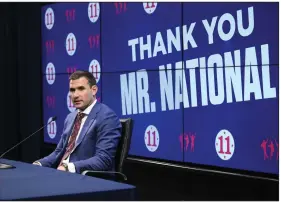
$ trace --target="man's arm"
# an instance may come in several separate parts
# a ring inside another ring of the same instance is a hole
[[[36,164],[42,166],[49,167],[53,167],[55,164],[57,160],[58,156],[61,152],[63,148],[63,143],[65,140],[67,134],[64,133],[66,126],[67,122],[66,119],[64,124],[63,133],[59,142],[55,150],[49,155],[41,159],[35,161],[33,164]]]
[[[121,135],[121,124],[117,116],[112,112],[107,116],[107,118],[103,120],[100,126],[97,131],[97,133],[96,152],[94,156],[88,159],[74,162],[73,163],[75,167],[76,173],[81,173],[85,170],[97,170],[101,171],[112,170],[113,162],[115,157],[116,151]]]
[[[49,155],[45,157],[34,162],[33,164],[36,164],[47,167],[53,167],[57,160],[57,158],[60,152],[62,151],[63,147],[63,136],[62,136],[55,150]]]

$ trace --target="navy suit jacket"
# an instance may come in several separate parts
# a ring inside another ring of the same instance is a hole
[[[121,124],[119,119],[113,111],[109,107],[104,104],[96,102],[94,106],[88,116],[84,124],[73,151],[70,156],[69,162],[74,163],[76,171],[76,173],[81,173],[85,170],[101,170],[103,171],[108,170],[115,171],[115,165],[114,158],[115,160],[116,149],[120,139],[121,133]],[[43,166],[56,168],[60,162],[65,152],[69,138],[71,134],[75,119],[78,111],[74,111],[67,116],[64,123],[63,134],[62,132],[61,138],[55,150],[49,155],[39,160],[38,160]]]

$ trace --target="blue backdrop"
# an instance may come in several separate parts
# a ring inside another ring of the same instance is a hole
[[[68,113],[75,110],[68,98],[68,76],[77,69],[91,71],[98,81],[98,100],[106,104],[115,111],[120,118],[130,117],[135,121],[129,154],[142,157],[215,166],[268,173],[279,174],[279,145],[278,124],[279,74],[278,3],[151,3],[58,3],[42,7],[42,62],[44,122],[48,121],[51,116],[58,115],[58,120],[45,129],[44,138],[45,142],[57,144],[63,128],[64,119]]]

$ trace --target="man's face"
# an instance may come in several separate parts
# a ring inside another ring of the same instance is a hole
[[[71,99],[73,103],[75,108],[82,110],[83,110],[89,106],[93,102],[97,92],[97,86],[95,85],[91,87],[90,86],[87,79],[85,77],[81,77],[81,78],[74,80],[70,80],[70,93]]]

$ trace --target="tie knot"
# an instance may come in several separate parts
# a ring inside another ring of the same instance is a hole
[[[77,116],[78,121],[79,120],[82,120],[84,118],[85,114],[80,112],[79,112]]]

